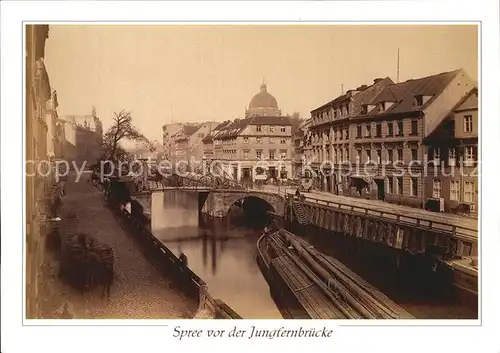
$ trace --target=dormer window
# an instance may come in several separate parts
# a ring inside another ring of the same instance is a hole
[[[380,111],[383,111],[381,112],[385,111],[385,102],[381,102],[380,101],[379,106]]]
[[[362,114],[367,114],[368,112],[368,105],[364,104],[366,105],[362,105],[361,115]]]
[[[415,97],[414,95],[413,106],[415,107],[424,105],[423,104],[423,95],[416,95]]]

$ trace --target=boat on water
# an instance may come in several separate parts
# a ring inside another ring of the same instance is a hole
[[[271,294],[285,319],[413,319],[414,317],[339,261],[318,251],[306,241],[284,229],[278,229],[262,235],[257,242],[257,263],[269,285]]]

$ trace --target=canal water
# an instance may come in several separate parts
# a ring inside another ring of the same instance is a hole
[[[199,219],[197,193],[170,190],[163,193],[153,193],[152,198],[151,226],[153,234],[166,245],[177,257],[182,252],[187,255],[189,268],[207,283],[210,294],[217,299],[221,299],[245,319],[278,319],[283,318],[271,297],[268,285],[261,273],[256,261],[256,242],[261,233],[262,229],[254,229],[240,225],[229,217],[222,220]]]

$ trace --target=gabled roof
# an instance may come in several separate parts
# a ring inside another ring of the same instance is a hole
[[[236,119],[232,122],[231,122],[222,128],[214,135],[214,138],[218,139],[225,138],[229,138],[236,137],[250,122],[253,118],[247,118],[245,119]]]
[[[417,79],[411,79],[404,82],[395,84],[388,86],[368,104],[378,105],[374,109],[367,113],[366,116],[381,115],[388,115],[421,111],[431,104],[435,97],[441,93],[446,87],[458,74],[461,70],[442,73]],[[419,95],[432,97],[423,106],[413,106],[414,98]],[[382,102],[394,102],[393,105],[384,111],[381,111],[378,104]]]
[[[259,116],[249,117],[251,118],[240,119],[236,119],[225,126],[213,135],[213,138],[218,139],[229,138],[233,138],[237,136],[249,125],[270,125],[289,126],[291,125],[291,121],[290,117],[285,117]]]
[[[454,112],[458,112],[466,110],[477,110],[478,108],[478,91],[477,87],[475,87],[469,91],[455,106],[453,110]]]
[[[388,85],[395,83],[388,77],[384,77],[386,78],[374,80],[374,83],[369,86],[365,85],[361,86],[356,89],[352,90],[348,90],[345,94],[340,95],[327,103],[319,107],[312,110],[311,113],[313,113],[318,110],[320,110],[328,106],[333,106],[337,104],[345,101],[351,98],[357,101],[361,104],[367,104],[363,102],[371,101],[376,95],[380,93],[383,88]]]
[[[256,116],[252,118],[250,119],[252,119],[249,125],[279,125],[284,126],[291,125],[291,121],[290,117],[282,116]]]

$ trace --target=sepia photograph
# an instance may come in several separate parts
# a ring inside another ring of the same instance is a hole
[[[479,24],[148,24],[62,24],[56,23],[24,24],[25,74],[25,319],[354,319],[361,320],[478,319],[480,261],[478,240],[481,180],[479,53]]]

